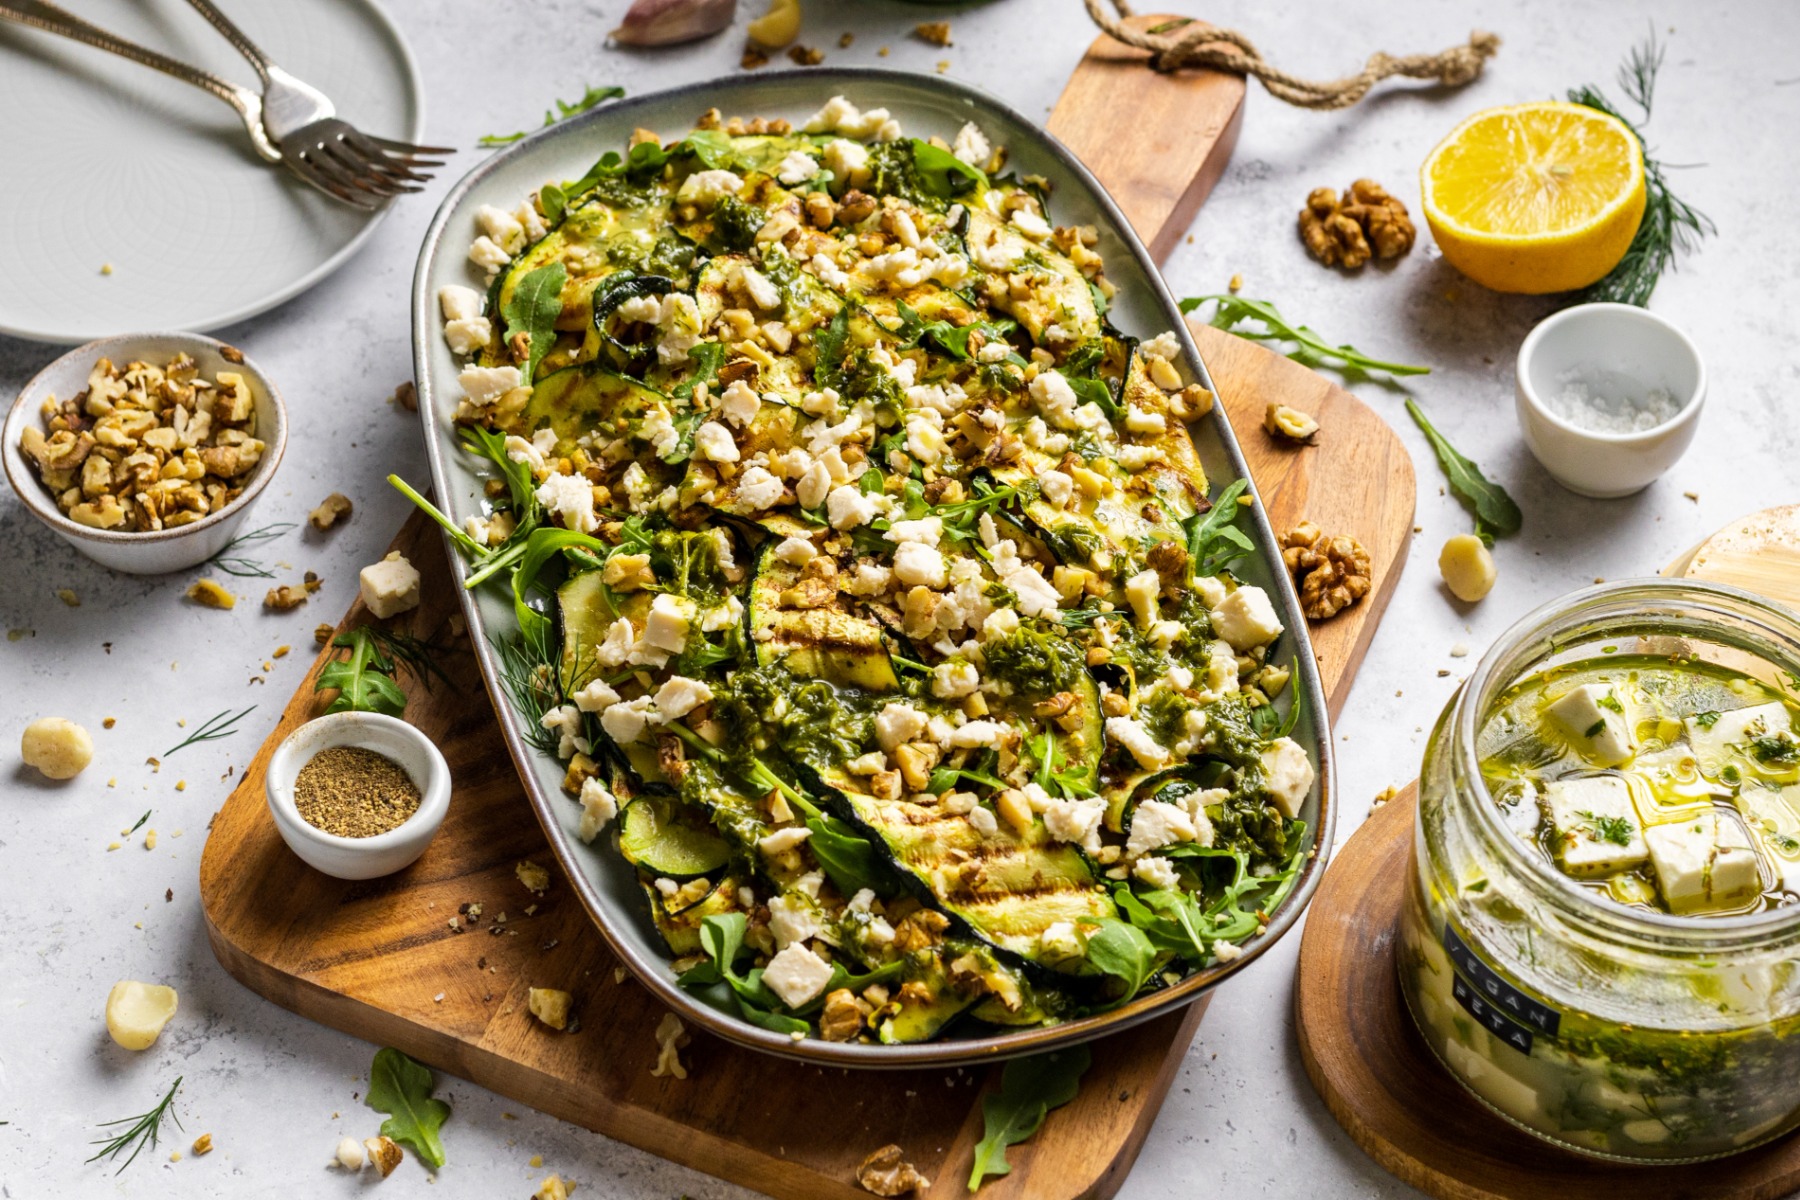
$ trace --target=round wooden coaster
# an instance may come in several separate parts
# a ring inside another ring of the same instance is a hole
[[[1475,1101],[1432,1056],[1404,1007],[1395,964],[1395,945],[1413,835],[1417,791],[1411,786],[1375,811],[1338,852],[1308,911],[1297,974],[1296,1011],[1298,1037],[1306,1073],[1336,1119],[1373,1159],[1396,1177],[1442,1200],[1682,1200],[1777,1200],[1800,1188],[1800,1139],[1793,1137],[1723,1160],[1684,1166],[1647,1168],[1605,1163],[1559,1150],[1514,1128]]]

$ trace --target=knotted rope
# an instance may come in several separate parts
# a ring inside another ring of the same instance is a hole
[[[1110,0],[1119,15],[1113,18],[1104,11],[1099,0],[1084,0],[1090,18],[1115,40],[1151,53],[1150,66],[1159,71],[1172,71],[1185,67],[1211,68],[1257,78],[1272,95],[1288,103],[1309,109],[1332,110],[1356,104],[1376,83],[1393,76],[1431,80],[1449,88],[1469,84],[1481,74],[1485,61],[1496,53],[1501,39],[1491,32],[1473,31],[1468,42],[1431,55],[1392,56],[1380,51],[1370,57],[1360,73],[1336,80],[1321,82],[1306,80],[1272,67],[1244,34],[1196,22],[1162,33],[1143,32],[1124,23],[1134,13],[1126,0]]]

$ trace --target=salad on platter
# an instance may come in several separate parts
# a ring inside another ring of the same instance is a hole
[[[678,141],[642,130],[575,181],[546,185],[512,211],[483,205],[469,259],[487,287],[444,286],[437,297],[463,394],[454,416],[464,448],[489,470],[482,511],[458,524],[397,481],[444,526],[469,563],[469,584],[510,588],[518,629],[498,644],[508,690],[581,811],[579,836],[632,872],[682,985],[747,1022],[797,1038],[908,1044],[940,1036],[952,1022],[1038,1027],[1101,1011],[1242,954],[1298,880],[1313,844],[1300,813],[1317,775],[1309,753],[1289,735],[1300,710],[1275,704],[1294,672],[1273,654],[1283,627],[1268,596],[1230,571],[1257,546],[1236,520],[1249,502],[1245,480],[1211,487],[1185,425],[1214,401],[1187,373],[1176,333],[1140,338],[1113,327],[1097,232],[1052,224],[1045,181],[1006,173],[1006,154],[971,123],[951,143],[908,138],[890,114],[834,97],[805,125],[707,117]]]

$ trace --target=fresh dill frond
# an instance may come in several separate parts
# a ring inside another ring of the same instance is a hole
[[[1670,167],[1653,156],[1643,131],[1650,119],[1656,83],[1667,50],[1652,30],[1645,42],[1633,47],[1616,74],[1618,87],[1642,115],[1636,123],[1625,116],[1596,85],[1587,85],[1568,92],[1569,101],[1609,114],[1630,127],[1643,147],[1646,197],[1643,217],[1625,256],[1604,278],[1575,294],[1573,302],[1620,302],[1645,307],[1664,272],[1673,269],[1677,257],[1694,252],[1703,238],[1717,233],[1712,220],[1671,191],[1665,173]]]
[[[174,1097],[182,1082],[182,1077],[178,1076],[160,1102],[144,1114],[101,1123],[98,1127],[102,1131],[120,1125],[129,1126],[120,1134],[94,1139],[92,1143],[102,1147],[85,1162],[91,1163],[101,1159],[113,1160],[129,1148],[130,1154],[114,1174],[122,1173],[146,1147],[156,1149],[164,1118],[172,1120],[177,1128],[182,1128],[178,1115],[173,1108]]]
[[[560,702],[556,661],[547,644],[535,644],[523,635],[508,639],[496,637],[492,643],[499,660],[502,685],[524,721],[524,739],[540,752],[554,757],[559,747],[560,735],[542,725],[542,717]]]
[[[208,560],[208,564],[227,574],[239,577],[273,578],[275,573],[260,561],[246,556],[239,552],[244,547],[274,538],[296,527],[293,522],[281,522],[270,524],[232,538],[218,553]]]
[[[224,710],[210,718],[196,731],[165,753],[164,758],[192,744],[224,738],[236,732],[236,724],[257,707],[253,705],[234,714],[228,710]]]
[[[451,648],[435,642],[427,642],[409,635],[387,631],[368,625],[369,634],[388,657],[406,666],[410,674],[425,686],[428,692],[431,688],[431,677],[435,676],[447,685],[451,682],[437,662],[437,657]]]
[[[130,829],[126,831],[127,835],[134,833],[146,823],[150,816],[152,810],[147,810]]]

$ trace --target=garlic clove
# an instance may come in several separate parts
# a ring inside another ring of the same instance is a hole
[[[625,14],[620,26],[608,35],[619,45],[651,47],[677,44],[710,36],[729,26],[735,14],[736,0],[636,0]]]
[[[105,1007],[105,1018],[108,1032],[117,1044],[128,1050],[142,1051],[154,1044],[163,1029],[176,1012],[178,1000],[176,991],[170,987],[131,981],[120,981],[110,990]]]

